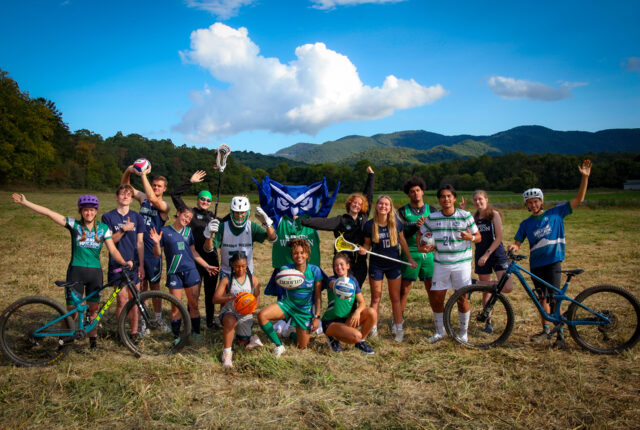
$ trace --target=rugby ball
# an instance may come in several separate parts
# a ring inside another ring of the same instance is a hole
[[[140,159],[135,160],[133,164],[133,167],[139,172],[143,172],[150,168],[151,166],[150,162],[147,159],[143,158],[138,158]]]
[[[423,246],[436,246],[436,243],[434,238],[431,232],[427,232],[421,237],[420,241],[420,245]]]
[[[283,269],[275,275],[275,280],[276,284],[285,289],[295,289],[301,286],[305,281],[304,274],[299,271],[295,269]]]
[[[352,280],[348,277],[339,277],[334,282],[333,288],[336,295],[337,296],[343,299],[348,299],[352,297],[356,290],[355,285]]]

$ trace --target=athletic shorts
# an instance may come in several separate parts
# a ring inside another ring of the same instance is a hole
[[[252,333],[253,321],[253,314],[241,315],[236,312],[235,308],[231,307],[231,308],[224,309],[220,312],[219,319],[222,326],[223,324],[223,319],[225,315],[229,314],[234,315],[237,323],[235,330],[235,335],[236,339],[241,340],[247,340],[251,337]]]
[[[103,282],[103,274],[101,268],[91,268],[75,266],[69,266],[67,273],[67,282],[81,282],[82,284],[76,284],[73,289],[79,299],[88,296],[92,293],[99,290],[102,286]],[[75,305],[69,293],[69,289],[65,287],[65,296],[67,305]],[[100,303],[100,292],[87,300],[87,302]]]
[[[479,266],[478,261],[481,256],[476,253],[475,258],[475,268],[474,272],[477,274],[490,274],[494,271],[496,272],[501,271],[505,271],[508,267],[508,260],[505,251],[503,247],[498,247],[490,256],[484,266]]]
[[[126,286],[126,280],[120,271],[117,273],[113,273],[113,270],[119,267],[109,267],[108,272],[108,283],[114,283],[122,278],[122,284]],[[133,276],[133,282],[136,286],[140,281],[138,274],[138,266],[135,262],[131,273]]]
[[[324,333],[326,334],[328,327],[333,323],[344,323],[351,317],[349,316],[350,317],[338,318],[331,320],[321,320],[322,328]]]
[[[152,284],[156,284],[160,282],[162,271],[162,256],[156,258],[152,253],[150,254],[145,251],[144,260],[145,280],[147,280]]]
[[[555,287],[560,288],[561,286],[561,261],[548,265],[535,268],[531,268],[531,273],[537,276]],[[532,278],[534,284],[534,288],[539,297],[542,299],[549,297],[554,293],[554,291],[541,282],[534,278]]]
[[[388,280],[393,280],[399,278],[401,275],[401,269],[398,264],[398,266],[394,266],[390,268],[380,268],[370,264],[369,271],[370,280],[379,281],[383,280],[384,276],[386,276]]]
[[[310,330],[313,315],[310,313],[301,311],[286,300],[276,302],[284,314],[284,320],[290,320],[290,325],[296,327],[306,330]]]
[[[433,253],[423,253],[415,251],[417,252],[410,252],[411,256],[417,264],[416,269],[406,265],[402,265],[402,280],[414,282],[418,279],[421,281],[427,281],[432,279],[434,267],[433,257]],[[403,261],[408,261],[404,252],[402,256]]]
[[[434,263],[434,275],[431,289],[432,291],[453,289],[457,290],[471,284],[471,261],[447,265],[445,264]]]
[[[196,268],[190,270],[167,275],[167,284],[166,284],[169,289],[180,289],[194,286],[199,284],[201,280],[200,276]]]

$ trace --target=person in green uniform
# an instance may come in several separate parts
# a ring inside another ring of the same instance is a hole
[[[93,195],[84,195],[80,196],[77,203],[80,220],[70,217],[66,217],[45,207],[28,201],[24,194],[13,193],[12,198],[15,203],[22,205],[37,213],[48,217],[55,223],[68,229],[71,236],[71,259],[67,271],[66,281],[79,282],[74,289],[79,298],[84,294],[89,295],[103,286],[103,276],[100,261],[100,252],[105,243],[112,258],[119,264],[133,266],[133,262],[124,260],[113,241],[111,232],[107,225],[96,220],[99,207],[99,199]],[[97,316],[100,300],[100,294],[97,294],[87,301],[89,308],[89,314],[92,320]],[[89,333],[90,347],[94,349],[97,345],[97,328]],[[71,310],[74,306],[69,289],[65,289],[68,310]]]

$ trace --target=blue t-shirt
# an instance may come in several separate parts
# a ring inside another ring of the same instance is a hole
[[[529,239],[530,249],[530,268],[536,268],[559,262],[564,260],[565,252],[565,243],[564,218],[573,212],[569,202],[565,203],[554,207],[544,212],[538,216],[532,216],[522,221],[515,235],[515,240],[522,243],[525,239]]]
[[[153,255],[153,249],[155,244],[149,235],[151,228],[155,228],[156,232],[160,233],[160,230],[164,225],[167,220],[162,218],[161,213],[147,198],[141,203],[140,214],[144,220],[146,228],[144,235],[145,253],[148,251]]]
[[[194,240],[189,225],[179,231],[175,230],[171,224],[170,226],[162,227],[161,230],[163,233],[160,244],[164,249],[167,265],[167,275],[196,269],[195,261],[190,246],[194,244]]]
[[[288,303],[293,305],[302,312],[311,313],[313,303],[315,287],[316,282],[323,281],[323,273],[319,267],[308,263],[304,273],[305,279],[304,283],[300,287],[291,290],[283,289],[284,293],[282,300],[286,300]],[[290,269],[295,269],[295,265],[285,265],[279,270]]]
[[[383,255],[396,259],[400,259],[400,250],[399,239],[396,239],[396,245],[392,247],[391,243],[388,226],[378,226],[378,234],[379,240],[377,243],[373,242],[372,233],[374,218],[365,223],[363,228],[365,237],[368,237],[371,241],[371,251]],[[399,266],[401,264],[384,258],[372,255],[370,257],[370,266],[372,266],[379,269],[386,270]],[[396,228],[398,235],[403,231],[403,225],[400,219],[396,216]]]
[[[132,260],[134,264],[138,264],[137,241],[137,234],[146,232],[145,222],[142,216],[138,213],[131,210],[126,214],[122,215],[115,209],[103,214],[102,218],[102,222],[108,226],[113,234],[121,230],[128,220],[135,225],[134,229],[125,233],[122,237],[115,245],[125,261]],[[109,267],[119,266],[110,254],[109,261]]]

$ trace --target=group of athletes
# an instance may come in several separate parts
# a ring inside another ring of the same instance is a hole
[[[333,259],[333,276],[326,276],[320,267],[310,263],[311,247],[304,238],[291,238],[287,243],[288,249],[277,258],[285,263],[280,269],[295,269],[305,275],[301,287],[290,290],[275,287],[273,275],[266,290],[277,291],[278,300],[258,311],[257,320],[266,337],[275,345],[274,354],[278,357],[286,350],[278,333],[291,336],[299,349],[306,348],[312,332],[322,330],[332,351],[341,352],[341,343],[351,344],[365,354],[375,354],[366,340],[377,336],[383,280],[386,276],[392,311],[391,333],[398,343],[404,339],[403,315],[412,284],[418,280],[424,283],[433,313],[435,331],[428,341],[434,343],[446,337],[443,320],[446,291],[472,284],[472,259],[479,282],[492,283],[493,272],[499,280],[509,262],[503,244],[502,214],[491,206],[486,192],[478,189],[473,195],[474,215],[466,211],[464,197],[458,204],[456,191],[452,185],[444,185],[436,192],[440,210],[424,202],[425,181],[418,177],[409,178],[402,188],[410,201],[396,211],[390,195],[380,195],[373,206],[374,172],[369,166],[364,192],[351,194],[345,202],[346,213],[330,218],[301,218],[300,225],[309,228],[330,231],[359,247],[358,252],[335,252]],[[64,216],[27,200],[23,194],[12,194],[14,201],[68,229],[71,235],[71,259],[67,272],[67,281],[75,281],[78,297],[91,294],[102,286],[103,277],[99,256],[103,243],[109,251],[108,282],[118,282],[117,266],[128,265],[134,269],[136,285],[143,290],[160,288],[163,250],[166,262],[166,288],[179,299],[186,295],[194,340],[202,337],[199,305],[200,285],[204,285],[205,321],[207,329],[222,328],[223,350],[221,360],[224,367],[232,367],[232,347],[234,340],[250,349],[262,346],[261,338],[252,332],[253,315],[238,314],[232,302],[240,292],[250,292],[260,300],[260,283],[255,275],[253,256],[254,242],[277,241],[277,227],[259,206],[254,210],[258,223],[250,221],[251,205],[247,196],[232,197],[229,215],[219,219],[210,209],[214,196],[207,190],[199,192],[196,207],[189,208],[181,198],[191,186],[204,180],[207,172],[198,170],[170,196],[176,209],[175,220],[167,226],[171,206],[163,199],[168,180],[160,175],[148,180],[149,170],[141,172],[129,165],[115,193],[117,207],[98,218],[99,200],[93,195],[81,195],[78,200],[79,219]],[[508,250],[517,251],[525,240],[529,240],[531,273],[560,288],[560,266],[565,254],[564,218],[584,200],[592,163],[586,159],[579,167],[581,180],[576,198],[547,210],[543,209],[544,195],[537,187],[523,192],[524,204],[532,214],[521,223]],[[161,309],[154,309],[159,327],[179,337],[181,324],[178,309],[172,309],[169,324],[164,321]],[[465,338],[470,315],[467,297],[458,300],[459,336]],[[355,294],[346,298],[334,292],[335,279],[349,277],[355,286]],[[132,336],[143,339],[146,329],[134,308],[129,315]],[[549,293],[544,285],[533,279],[545,311],[549,311]],[[542,318],[542,331],[532,336],[533,341],[547,339],[550,325]],[[116,312],[118,316],[129,298],[124,288],[118,295]],[[90,318],[96,318],[100,299],[97,294],[89,304]],[[371,291],[369,307],[365,301],[361,288],[368,276]],[[132,173],[140,178],[143,191],[136,190],[130,183]],[[89,333],[90,348],[97,347],[97,334],[95,330]],[[327,309],[322,313],[322,292],[327,289]],[[559,330],[555,345],[565,346],[563,333]],[[139,213],[130,208],[133,199],[140,203]],[[489,319],[484,329],[491,333],[492,325]],[[220,305],[219,316],[215,317],[215,303]],[[512,291],[510,281],[502,292]],[[74,303],[67,296],[67,305],[70,309]],[[374,252],[367,262],[367,251]],[[475,243],[475,255],[470,244]]]

